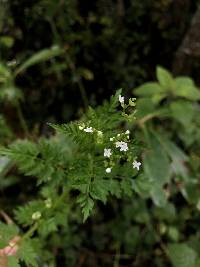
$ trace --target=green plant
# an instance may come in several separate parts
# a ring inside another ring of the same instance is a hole
[[[176,267],[199,267],[199,238],[200,234],[198,229],[199,207],[199,179],[198,175],[200,167],[199,143],[200,137],[199,105],[200,93],[192,80],[187,77],[179,77],[175,78],[165,69],[157,67],[157,81],[144,84],[133,90],[137,97],[137,114],[135,108],[135,97],[127,101],[120,90],[111,98],[110,102],[106,101],[100,106],[94,109],[90,107],[86,113],[79,120],[62,125],[56,124],[48,124],[56,131],[55,135],[48,138],[42,137],[35,141],[35,136],[30,133],[27,139],[14,141],[7,147],[1,147],[2,163],[2,175],[10,177],[8,170],[15,164],[18,168],[21,183],[29,178],[33,180],[33,188],[37,183],[37,192],[33,192],[22,201],[14,213],[16,223],[6,224],[0,223],[0,248],[4,248],[14,236],[21,236],[16,242],[18,246],[17,257],[13,255],[8,256],[10,267],[25,263],[28,266],[37,266],[41,264],[48,264],[52,266],[60,266],[60,250],[64,259],[64,266],[80,266],[82,260],[86,266],[118,266],[127,262],[132,266],[169,266],[170,262]]]
[[[124,99],[119,92],[112,98],[110,103],[106,102],[100,107],[95,109],[89,108],[87,113],[81,121],[62,125],[50,125],[63,134],[64,138],[58,136],[48,139],[43,138],[36,143],[29,140],[23,140],[15,142],[8,148],[1,149],[1,154],[13,160],[17,165],[20,171],[25,175],[37,177],[40,190],[41,199],[29,202],[25,207],[21,207],[16,210],[15,215],[17,222],[24,227],[29,227],[29,230],[18,240],[19,248],[18,256],[19,260],[15,259],[15,265],[20,260],[24,261],[27,265],[37,266],[32,246],[32,235],[37,230],[39,235],[44,238],[52,232],[56,231],[59,225],[64,226],[70,210],[76,203],[81,207],[84,221],[88,218],[97,200],[107,203],[107,199],[110,194],[119,198],[125,195],[131,196],[133,193],[132,182],[137,173],[134,169],[139,170],[140,164],[136,159],[138,155],[137,147],[134,140],[130,139],[129,130],[125,132],[120,130],[120,126],[127,121],[133,121],[135,112],[130,110],[135,106],[134,99],[129,99],[129,103],[125,104]],[[5,236],[1,234],[1,246],[5,246],[11,238],[13,236],[19,235],[19,230],[16,226],[1,224],[1,232],[5,232]],[[117,111],[119,104],[120,103],[124,111]],[[15,266],[13,257],[11,266]]]

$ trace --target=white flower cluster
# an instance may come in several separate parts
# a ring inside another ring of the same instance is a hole
[[[109,138],[110,141],[114,143],[113,144],[121,152],[126,152],[129,150],[128,143],[130,131],[128,130],[124,131],[126,132],[120,134],[120,133],[115,136]],[[97,135],[97,143],[103,143],[103,132],[96,129],[90,126],[87,126],[87,127],[83,124],[81,125],[79,125],[79,129],[87,133],[96,133]],[[106,167],[105,172],[109,174],[110,173],[112,172],[112,165],[113,165],[111,156],[113,155],[113,152],[111,148],[104,148],[104,150],[103,154],[105,158],[111,158],[109,165],[108,162],[105,163]],[[142,163],[135,160],[132,163],[133,168],[139,170]],[[124,96],[119,95],[119,101],[123,106],[124,102]],[[46,203],[46,206],[49,207],[51,206],[50,203]]]
[[[98,136],[98,137],[102,137],[103,136],[103,132],[95,129],[92,127],[86,127],[82,125],[79,125],[79,130],[83,131],[87,133],[91,133],[96,132]]]
[[[87,127],[82,131],[85,131],[87,133],[93,133],[93,128],[91,127]]]
[[[128,149],[128,144],[127,143],[122,141],[118,141],[117,143],[116,141],[116,148],[120,148],[120,151],[127,151]]]
[[[87,127],[80,125],[79,124],[79,129],[82,130],[87,133],[93,133],[93,131],[94,131],[92,127]]]
[[[127,130],[123,133],[115,135],[117,136],[110,137],[109,141],[114,142],[115,147],[119,149],[119,151],[124,152],[128,151],[129,150],[128,143],[126,142],[129,138],[130,131],[128,130]],[[104,157],[109,158],[111,157],[113,153],[111,148],[104,148]],[[137,169],[139,171],[141,164],[142,163],[135,160],[132,163],[133,168]],[[111,173],[112,171],[112,167],[110,166],[105,169],[106,173]],[[119,138],[122,137],[125,141],[120,141]]]

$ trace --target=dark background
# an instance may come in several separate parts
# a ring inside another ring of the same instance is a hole
[[[187,74],[192,76],[198,84],[199,80],[198,70],[199,66],[199,60],[198,53],[192,55],[195,49],[191,49],[190,59],[193,63],[187,66],[189,60],[184,58],[184,53],[181,54],[181,64],[177,59],[176,53],[181,46],[185,37],[191,29],[191,22],[195,15],[197,8],[198,1],[182,0],[171,1],[171,0],[144,1],[136,0],[129,1],[123,0],[113,1],[109,0],[85,1],[65,0],[55,1],[22,1],[14,0],[10,1],[1,1],[0,21],[0,55],[2,63],[15,60],[18,65],[38,51],[58,44],[66,51],[64,55],[30,68],[24,73],[18,76],[15,81],[16,85],[22,89],[26,97],[22,108],[25,112],[25,116],[32,128],[36,122],[45,126],[45,122],[55,120],[59,122],[67,121],[78,116],[84,106],[81,90],[84,90],[87,96],[87,102],[92,105],[101,103],[102,99],[109,96],[118,88],[123,88],[128,95],[134,87],[144,82],[155,78],[155,66],[159,64],[171,70],[176,74]],[[11,38],[11,44],[1,41],[4,36]],[[198,41],[193,35],[189,43]]]

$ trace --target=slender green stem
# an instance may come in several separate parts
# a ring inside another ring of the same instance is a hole
[[[83,85],[83,83],[81,79],[78,81],[78,84],[82,98],[85,109],[87,109],[89,104],[85,89]]]
[[[81,79],[81,77],[80,77],[77,82],[77,84],[79,88],[80,92],[83,102],[85,109],[87,109],[89,104],[88,98],[86,92],[85,88],[84,87],[83,83]],[[66,59],[73,74],[76,75],[76,67],[75,65],[71,60],[69,56],[70,55],[66,55]]]
[[[141,119],[138,121],[138,123],[142,128],[144,124],[148,121],[158,116],[158,113],[151,113],[153,114],[149,114],[145,116]]]
[[[22,112],[21,107],[18,101],[17,101],[15,105],[17,112],[18,117],[20,122],[21,127],[26,135],[28,136],[29,134],[28,127],[25,120]]]
[[[37,222],[34,224],[33,225],[23,236],[21,240],[21,242],[28,238],[32,236],[32,235],[38,227],[38,223]]]

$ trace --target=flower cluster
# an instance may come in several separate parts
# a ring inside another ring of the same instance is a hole
[[[93,128],[91,127],[86,127],[79,125],[79,129],[82,130],[87,133],[93,133]]]
[[[127,130],[123,133],[119,134],[119,133],[115,136],[109,138],[110,143],[110,147],[104,148],[104,150],[103,154],[106,159],[107,157],[107,160],[105,162],[106,169],[106,173],[110,173],[112,172],[112,168],[114,165],[114,159],[117,158],[131,158],[130,153],[128,154],[125,153],[129,150],[129,146],[128,144],[130,141],[130,135],[129,137],[130,132],[131,131]],[[135,160],[132,163],[133,168],[135,168],[138,170],[140,169],[141,163]],[[119,152],[124,152],[123,154],[119,154]]]
[[[105,159],[106,158],[104,162],[105,166],[105,172],[109,174],[110,173],[111,173],[113,167],[119,159],[123,158],[123,160],[125,160],[129,161],[133,160],[132,164],[133,168],[137,169],[138,170],[140,169],[141,163],[137,161],[136,160],[136,159],[132,157],[131,151],[131,149],[129,153],[129,149],[131,148],[130,136],[130,131],[128,130],[122,133],[118,133],[117,135],[109,137],[110,144],[106,142],[106,146],[103,151],[103,155]],[[95,134],[96,138],[97,139],[95,139],[98,144],[102,144],[107,140],[106,133],[105,134],[101,131],[96,129],[89,124],[86,125],[83,123],[78,126],[79,130],[80,130],[88,134]],[[130,115],[126,114],[125,111],[127,107],[132,107],[136,104],[134,103],[135,99],[129,99],[129,103],[125,105],[125,97],[120,94],[118,97],[118,99],[123,109],[122,115],[125,117],[127,116],[130,117]]]
[[[116,148],[120,148],[120,151],[127,151],[128,149],[128,144],[127,143],[122,141],[118,141],[117,143],[116,141]]]

